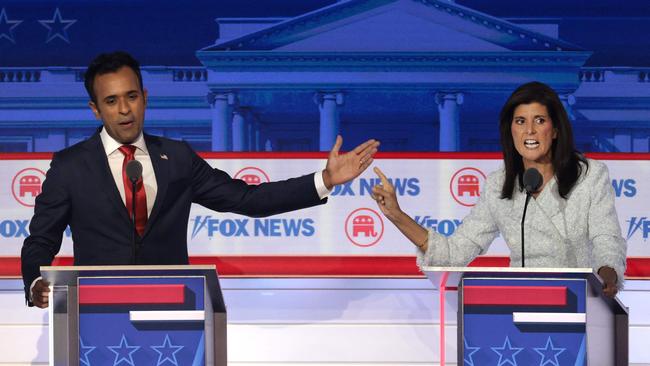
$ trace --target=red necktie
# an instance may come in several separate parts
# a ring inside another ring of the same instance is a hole
[[[126,207],[131,219],[133,215],[132,210],[133,206],[132,199],[132,183],[128,178],[126,172],[126,167],[128,162],[135,159],[134,158],[136,147],[132,145],[123,145],[118,148],[124,156],[122,169],[122,173],[125,191],[125,195]],[[139,235],[143,235],[147,220],[147,214],[146,195],[142,177],[140,177],[136,183],[136,229]]]

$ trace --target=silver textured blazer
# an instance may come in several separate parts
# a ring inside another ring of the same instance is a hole
[[[621,283],[625,272],[627,243],[622,236],[614,203],[615,197],[606,165],[601,162],[588,159],[589,167],[585,169],[566,199],[560,197],[555,178],[549,181],[536,199],[531,199],[527,210],[525,228],[525,258],[527,267],[590,267],[597,271],[602,266],[609,266],[615,269]],[[479,200],[452,236],[446,237],[429,229],[427,252],[417,251],[418,266],[465,266],[478,255],[485,253],[494,239],[501,233],[510,250],[510,266],[521,266],[521,221],[526,195],[516,187],[512,199],[501,199],[500,195],[506,169],[502,169],[488,176]]]

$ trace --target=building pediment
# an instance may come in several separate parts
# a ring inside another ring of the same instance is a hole
[[[448,1],[438,0],[354,0],[335,4],[279,23],[269,27],[237,38],[219,42],[200,51],[267,51],[290,52],[453,52],[564,51],[582,51],[580,47]]]

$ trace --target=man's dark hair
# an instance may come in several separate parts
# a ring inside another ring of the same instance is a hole
[[[104,53],[99,55],[92,60],[85,73],[84,78],[84,84],[88,94],[93,103],[97,103],[96,96],[93,89],[96,76],[116,72],[123,67],[128,67],[132,69],[137,76],[141,92],[143,89],[143,85],[139,62],[125,51],[116,51],[111,53]]]
[[[577,181],[582,172],[582,163],[588,168],[587,160],[575,149],[571,124],[567,112],[555,91],[547,85],[537,81],[524,84],[518,87],[507,100],[500,113],[500,133],[505,169],[505,180],[502,187],[501,198],[511,200],[516,180],[518,180],[520,192],[524,188],[523,181],[524,167],[522,157],[515,149],[511,128],[514,111],[519,105],[532,103],[536,102],[546,107],[553,126],[557,131],[557,137],[553,141],[551,147],[551,161],[558,186],[560,196],[565,199]]]

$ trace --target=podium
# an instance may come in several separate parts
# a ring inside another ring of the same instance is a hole
[[[190,265],[166,266],[71,266],[41,267],[42,277],[50,283],[49,342],[50,357],[49,364],[57,366],[64,365],[164,364],[187,365],[212,365],[227,366],[226,343],[226,311],[215,267]]]
[[[423,271],[440,292],[441,322],[441,366],[455,343],[459,365],[628,365],[628,309],[616,298],[607,298],[602,291],[602,281],[590,268],[440,267],[424,267]],[[458,296],[457,308],[445,309],[457,313],[457,338],[455,342],[445,342],[444,323],[445,303],[444,292],[457,290]]]

